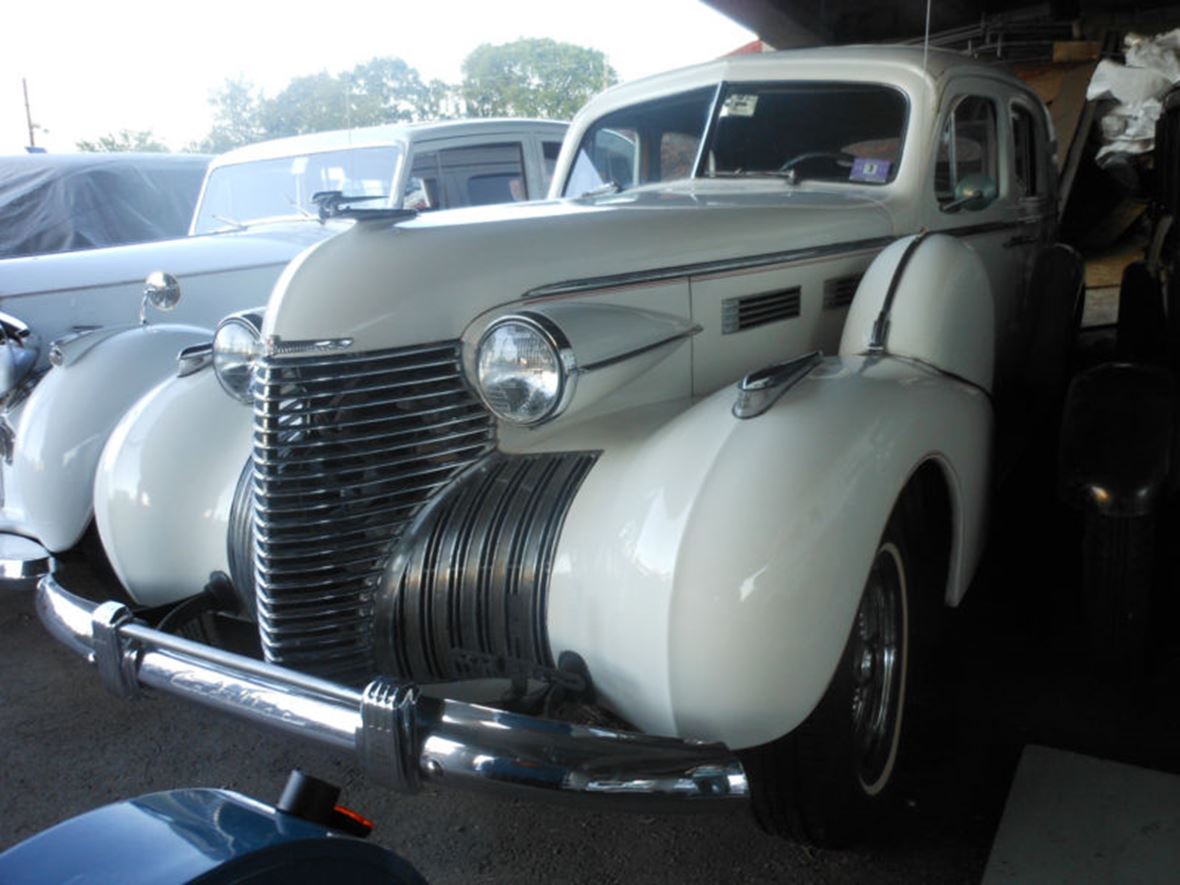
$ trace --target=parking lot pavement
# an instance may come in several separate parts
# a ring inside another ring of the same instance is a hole
[[[930,669],[934,685],[910,730],[915,752],[907,761],[900,810],[875,831],[866,847],[846,852],[809,851],[761,834],[741,812],[663,816],[588,812],[577,806],[532,804],[443,790],[406,798],[365,783],[361,773],[339,759],[160,696],[127,702],[104,694],[95,672],[48,636],[34,616],[31,593],[3,592],[0,599],[0,849],[63,818],[120,798],[178,786],[221,786],[273,802],[293,766],[344,786],[343,801],[377,822],[374,839],[401,852],[433,882],[977,882],[983,871],[1021,749],[1031,742],[1180,773],[1180,721],[1175,636],[1146,679],[1131,686],[1108,679],[1084,663],[1069,612],[1075,577],[1068,566],[1068,525],[1059,512],[1029,507],[1017,481],[1015,497],[1002,502],[988,558],[962,609],[950,614],[944,639]],[[1160,623],[1176,619],[1165,609]]]

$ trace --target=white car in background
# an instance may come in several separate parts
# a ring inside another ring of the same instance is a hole
[[[210,342],[213,327],[230,312],[265,301],[284,267],[303,250],[348,228],[353,222],[322,217],[314,196],[325,191],[366,198],[363,206],[396,209],[406,204],[418,211],[537,198],[545,194],[567,124],[552,121],[492,119],[389,126],[291,137],[236,149],[212,161],[186,238],[0,261],[0,477],[3,499],[0,509],[0,574],[24,582],[49,566],[49,554],[75,546],[90,524],[93,470],[111,427],[141,395],[175,371],[178,351]],[[167,325],[148,324],[149,304],[172,312]]]

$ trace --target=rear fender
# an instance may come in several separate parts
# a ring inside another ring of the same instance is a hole
[[[822,697],[845,644],[883,529],[909,477],[928,460],[937,463],[948,488],[954,523],[946,602],[957,604],[978,563],[983,533],[992,423],[991,403],[982,391],[917,363],[891,358],[827,358],[765,413],[747,421],[733,417],[734,390],[722,390],[674,418],[639,445],[608,447],[585,481],[567,517],[554,567],[549,602],[550,641],[555,656],[568,649],[583,655],[600,695],[642,730],[724,742],[735,749],[765,743],[799,726]]]
[[[149,606],[162,605],[201,591],[212,570],[228,571],[227,540],[229,513],[237,480],[251,452],[252,410],[225,393],[211,368],[192,375],[174,378],[145,395],[117,424],[104,450],[94,486],[94,513],[103,546],[122,584],[136,601]]]
[[[93,480],[102,448],[118,420],[143,394],[175,372],[179,349],[211,339],[210,330],[178,325],[132,327],[111,335],[99,334],[75,341],[63,363],[47,372],[20,407],[15,417],[13,459],[4,469],[4,528],[34,537],[53,552],[64,551],[78,542],[90,521]]]

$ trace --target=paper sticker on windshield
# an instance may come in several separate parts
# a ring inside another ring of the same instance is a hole
[[[758,96],[753,94],[731,94],[725,99],[720,116],[753,117],[758,101]]]
[[[854,160],[849,177],[849,181],[872,183],[887,183],[892,162],[886,160],[874,159],[859,157]]]

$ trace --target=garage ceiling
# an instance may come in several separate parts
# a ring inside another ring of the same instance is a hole
[[[921,38],[924,28],[927,0],[702,0],[707,4],[756,33],[764,41],[777,48],[838,43],[872,42]],[[1080,15],[1111,13],[1123,14],[1177,5],[1175,0],[1054,0],[1034,4],[1026,0],[931,0],[931,33],[978,25],[985,16],[1010,15],[1024,19],[1059,20],[1076,18]]]

